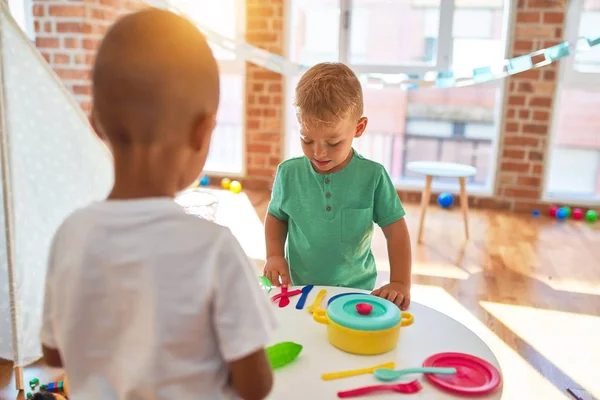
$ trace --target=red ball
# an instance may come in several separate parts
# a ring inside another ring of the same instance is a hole
[[[360,303],[355,306],[358,313],[358,314],[363,315],[368,315],[372,312],[373,308],[374,307],[370,304],[364,303]]]
[[[559,208],[558,206],[552,206],[549,210],[549,215],[552,217],[556,217],[557,212]]]
[[[584,216],[584,211],[578,208],[574,208],[572,212],[572,217],[576,220],[581,220]]]

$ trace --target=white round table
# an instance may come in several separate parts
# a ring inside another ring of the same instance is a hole
[[[269,399],[303,400],[308,399],[315,400],[336,399],[339,391],[374,385],[399,383],[418,378],[423,387],[419,393],[408,395],[404,395],[394,392],[379,392],[358,398],[389,399],[397,399],[404,396],[408,399],[434,400],[466,399],[464,396],[458,396],[442,390],[433,385],[421,374],[407,375],[401,381],[389,382],[378,381],[373,375],[362,375],[323,382],[320,375],[327,373],[366,368],[380,364],[394,361],[397,369],[422,366],[425,359],[434,354],[442,352],[463,352],[479,357],[489,362],[501,371],[498,361],[488,347],[477,335],[455,320],[431,308],[412,302],[408,311],[412,313],[415,319],[414,324],[402,328],[398,345],[394,351],[379,356],[361,356],[345,353],[329,344],[325,325],[316,322],[306,308],[314,302],[321,287],[315,286],[309,294],[304,308],[300,310],[295,308],[299,295],[290,298],[290,305],[280,309],[277,302],[272,302],[279,322],[279,328],[274,334],[271,344],[287,341],[295,342],[304,346],[299,356],[294,362],[275,371],[275,383]],[[347,292],[362,292],[358,290],[342,288],[326,287],[327,293],[320,306],[326,308],[328,299],[337,294]],[[500,400],[503,387],[499,387],[487,396],[477,396],[478,400]],[[279,288],[273,288],[270,297],[280,292]]]
[[[455,163],[430,161],[420,161],[416,162],[410,162],[405,167],[410,171],[424,175],[426,179],[421,201],[421,211],[418,236],[418,243],[422,243],[423,235],[424,221],[427,208],[430,202],[432,181],[434,177],[458,178],[460,186],[460,201],[464,222],[465,235],[467,240],[469,239],[468,218],[468,198],[466,190],[466,178],[476,175],[477,171],[475,167],[468,165]]]

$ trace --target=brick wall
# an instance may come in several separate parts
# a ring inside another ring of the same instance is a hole
[[[505,104],[503,134],[500,139],[496,194],[502,205],[517,211],[528,211],[537,206],[541,199],[543,188],[543,177],[545,164],[548,160],[547,151],[550,140],[552,106],[555,97],[558,72],[558,64],[554,63],[542,68],[524,72],[508,79],[507,100]],[[526,54],[535,50],[555,45],[562,41],[565,18],[565,7],[562,1],[536,0],[519,0],[516,11],[516,20],[513,26],[513,40],[511,57]]]
[[[283,76],[266,70],[248,62],[246,68],[246,162],[248,179],[244,182],[246,187],[269,187],[271,183],[278,164],[282,159],[282,147],[284,131],[284,80]],[[273,53],[281,55],[284,47],[283,14],[283,0],[248,0],[246,4],[246,38],[247,42]]]
[[[91,90],[90,74],[95,52],[103,35],[112,22],[120,15],[139,8],[142,3],[134,0],[33,0],[34,25],[36,33],[36,45],[53,69],[71,91],[85,112],[90,110]]]

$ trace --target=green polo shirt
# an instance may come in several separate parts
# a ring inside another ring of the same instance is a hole
[[[329,174],[321,174],[315,171],[306,157],[292,158],[281,163],[278,168],[268,209],[268,213],[280,220],[288,222],[288,234],[286,244],[286,258],[290,267],[291,278],[293,285],[305,285],[310,284],[347,287],[373,291],[377,276],[375,260],[371,250],[371,242],[375,222],[382,228],[403,218],[405,213],[394,186],[385,168],[379,163],[365,159],[355,151],[352,159],[342,170]]]

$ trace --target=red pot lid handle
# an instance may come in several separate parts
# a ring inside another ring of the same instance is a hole
[[[363,315],[365,316],[370,315],[373,309],[373,305],[366,303],[360,303],[356,304],[356,309],[359,315]]]

